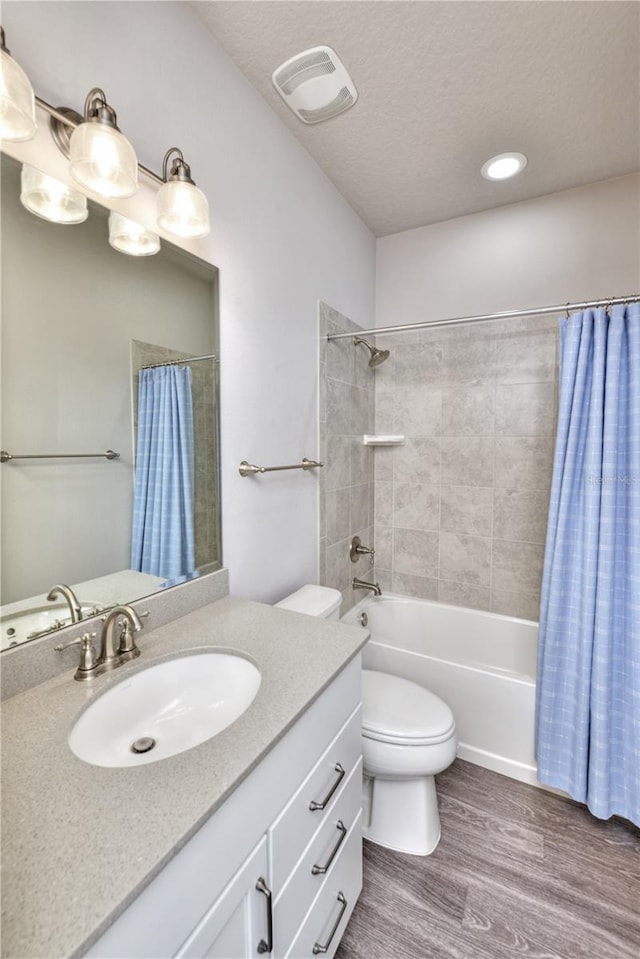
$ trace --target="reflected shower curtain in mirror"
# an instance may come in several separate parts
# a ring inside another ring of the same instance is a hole
[[[538,659],[536,747],[539,781],[568,792],[602,819],[618,814],[640,825],[640,304],[614,306],[610,318],[605,310],[588,310],[561,321],[559,414],[542,591]]]
[[[139,371],[138,390],[138,419],[131,566],[135,570],[172,579],[179,578],[194,572],[194,443],[191,369],[185,366],[167,366]]]

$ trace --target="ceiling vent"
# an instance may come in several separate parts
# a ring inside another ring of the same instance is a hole
[[[333,49],[327,46],[319,46],[307,50],[288,60],[276,69],[272,75],[272,81],[276,89],[290,109],[306,124],[318,123],[336,116],[355,104],[358,97],[357,90],[346,69]]]

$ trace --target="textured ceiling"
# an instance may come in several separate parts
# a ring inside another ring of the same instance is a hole
[[[218,41],[378,237],[630,172],[640,168],[640,2],[632,2],[445,0],[202,0],[192,4]],[[271,74],[278,65],[300,51],[323,43],[333,47],[346,65],[360,94],[357,104],[342,115],[313,127],[296,120],[271,85]],[[480,178],[480,167],[491,155],[513,150],[526,153],[529,163],[522,176],[494,184]]]

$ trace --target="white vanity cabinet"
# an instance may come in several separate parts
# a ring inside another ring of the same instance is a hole
[[[176,954],[176,959],[249,959],[269,951],[271,929],[268,917],[269,904],[265,896],[270,894],[264,879],[267,867],[267,841],[264,837],[187,940]]]
[[[332,958],[362,887],[361,799],[362,787],[361,726],[361,656],[355,656],[285,735],[84,955],[91,957],[130,959],[247,959],[262,956],[274,959],[304,959],[320,954]]]

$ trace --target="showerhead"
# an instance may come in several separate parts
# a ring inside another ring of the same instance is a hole
[[[354,345],[363,344],[369,349],[370,353],[369,366],[373,368],[377,367],[387,359],[390,354],[390,350],[380,350],[371,344],[365,339],[361,337],[354,337]]]

